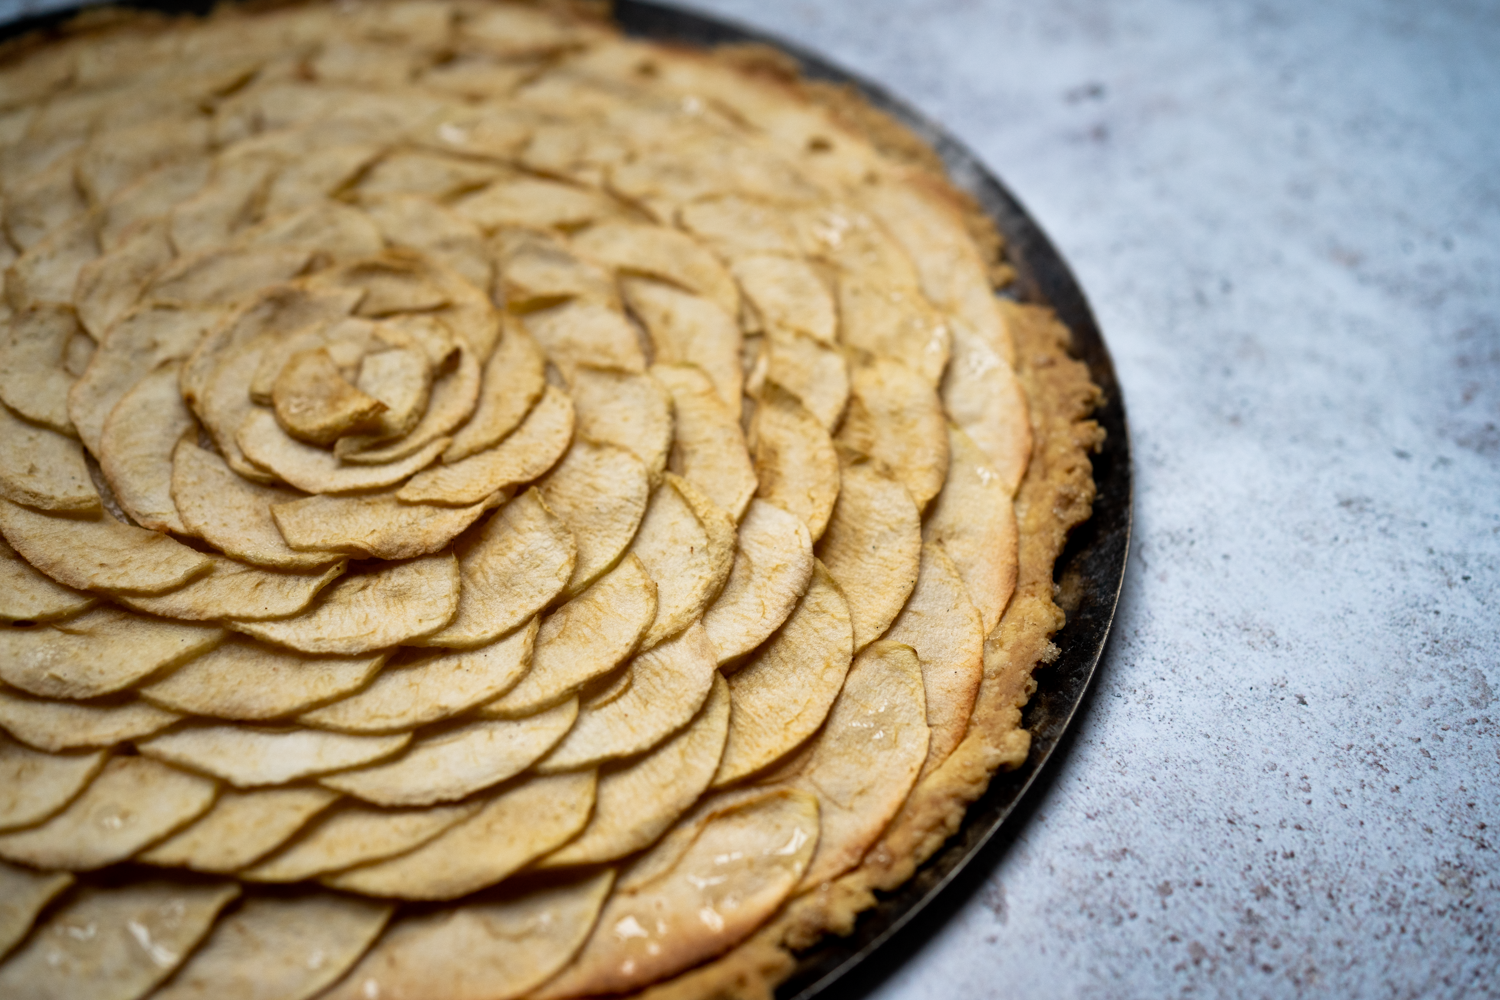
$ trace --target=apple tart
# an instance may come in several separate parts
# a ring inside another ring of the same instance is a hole
[[[689,51],[627,39],[591,7],[477,0],[226,6],[205,19],[102,10],[10,43],[0,78],[0,200],[5,291],[0,332],[0,994],[13,997],[542,1000],[645,991],[656,997],[764,996],[791,971],[796,950],[837,932],[938,848],[996,772],[1026,758],[1020,710],[1064,616],[1053,601],[1052,568],[1069,528],[1089,516],[1097,393],[1050,312],[998,298],[1000,241],[919,142],[847,93],[804,81],[770,50]]]

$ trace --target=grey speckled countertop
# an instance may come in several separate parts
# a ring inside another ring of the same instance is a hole
[[[1029,817],[958,911],[872,994],[882,1000],[963,1000],[994,997],[1500,997],[1500,273],[1500,6],[1486,0],[1052,0],[693,0],[697,7],[796,40],[889,87],[969,143],[1027,205],[1075,269],[1112,348],[1129,409],[1137,460],[1136,541],[1115,633],[1078,731]],[[0,15],[38,5],[0,0]]]

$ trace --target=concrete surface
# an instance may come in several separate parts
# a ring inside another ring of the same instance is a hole
[[[698,7],[795,39],[888,86],[966,140],[1027,204],[1075,268],[1112,347],[1129,407],[1137,459],[1136,543],[1120,617],[1091,705],[1042,803],[971,901],[874,994],[880,1000],[964,1000],[994,997],[1500,997],[1500,695],[1500,55],[1500,6],[1486,0],[1249,0],[1217,3],[1188,0],[693,0]],[[0,14],[42,5],[0,0]]]

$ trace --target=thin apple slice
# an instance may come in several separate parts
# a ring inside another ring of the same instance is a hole
[[[272,387],[271,399],[278,422],[292,437],[314,444],[327,445],[347,433],[370,423],[387,409],[387,404],[346,379],[327,348],[319,348],[293,352],[281,368]]]
[[[372,994],[383,1000],[427,1000],[436,993],[448,1000],[514,1000],[549,979],[573,957],[587,937],[614,881],[612,869],[520,894],[453,907],[429,914],[407,916],[396,922],[346,977],[319,1000],[367,1000]]]
[[[487,231],[508,227],[542,230],[553,228],[573,228],[598,220],[619,216],[620,210],[606,195],[596,190],[538,178],[518,177],[514,179],[499,181],[473,194],[466,196],[451,206],[455,213]]]
[[[635,657],[618,681],[584,704],[577,721],[566,736],[536,768],[539,773],[555,773],[634,756],[655,747],[691,721],[710,694],[717,673],[715,651],[703,627],[695,623],[674,637]]]
[[[593,807],[596,777],[593,771],[546,777],[530,777],[478,800],[479,811],[418,848],[388,860],[359,866],[321,879],[330,887],[362,894],[407,899],[442,900],[455,898],[494,884],[571,838],[586,824]]]
[[[372,652],[436,632],[451,622],[457,610],[459,581],[457,561],[451,553],[442,553],[405,562],[389,564],[371,572],[347,575],[325,591],[313,608],[291,619],[260,622],[233,622],[231,627],[260,639],[309,653],[355,655]]]
[[[0,337],[0,401],[27,419],[62,434],[70,433],[75,425],[69,414],[68,401],[72,380],[64,365],[69,344],[74,336],[82,332],[72,310],[58,306],[44,306],[36,309],[20,312],[10,318],[4,335]]]
[[[141,526],[153,530],[187,533],[171,496],[173,450],[181,438],[196,427],[195,418],[183,402],[179,390],[180,361],[169,361],[158,367],[121,398],[105,421],[100,438],[100,467],[121,508]]]
[[[970,597],[981,616],[986,635],[993,631],[1014,591],[1018,570],[1018,528],[1013,504],[1004,479],[990,466],[982,452],[960,429],[949,428],[952,468],[923,529],[924,540],[940,542],[963,580]]]
[[[373,493],[337,496],[318,495],[271,505],[270,512],[287,545],[299,551],[335,551],[355,556],[391,560],[413,558],[442,550],[483,514],[504,501],[504,494],[498,492],[461,507],[401,503],[393,489]]]
[[[855,866],[907,799],[928,754],[929,741],[921,666],[912,648],[882,639],[866,648],[856,657],[824,728],[792,767],[796,774],[787,783],[818,798],[820,833],[817,850],[798,888],[814,889]]]
[[[427,806],[440,802],[455,801],[514,777],[553,748],[578,719],[578,701],[570,700],[532,716],[514,720],[481,720],[422,735],[396,758],[382,763],[339,773],[320,779],[323,785],[371,803],[386,806]]]
[[[709,299],[649,279],[626,278],[621,283],[627,303],[648,330],[654,349],[654,359],[657,363],[694,365],[705,373],[725,407],[735,421],[739,419],[744,378],[741,357],[741,333],[735,315]]]
[[[0,733],[0,776],[5,793],[0,799],[0,830],[9,830],[38,824],[59,812],[91,782],[104,765],[107,756],[103,751],[63,754],[42,752],[13,741]]]
[[[368,763],[395,755],[411,741],[410,733],[381,736],[360,736],[297,728],[207,724],[188,726],[137,742],[139,753],[221,778],[240,788],[276,785]]]
[[[285,883],[301,881],[325,873],[401,855],[425,844],[455,825],[474,815],[482,805],[477,802],[417,809],[389,810],[346,800],[317,818],[287,845],[253,866],[239,872],[240,877],[250,881]]]
[[[502,489],[531,481],[543,475],[562,458],[572,440],[574,419],[572,402],[566,393],[549,386],[519,428],[498,445],[452,464],[439,466],[417,474],[396,494],[402,502],[462,505],[478,503]]]
[[[361,656],[317,656],[267,646],[244,637],[234,637],[207,653],[137,688],[140,695],[153,703],[182,714],[241,720],[280,719],[338,699],[364,687],[387,660],[388,649]]]
[[[875,461],[846,453],[841,464],[841,490],[827,529],[817,548],[818,555],[847,598],[854,625],[856,651],[882,635],[899,612],[916,583],[922,539],[920,515],[907,489]]]
[[[615,565],[635,535],[644,516],[650,497],[649,473],[643,463],[627,450],[576,439],[563,459],[539,485],[544,503],[574,535],[577,553],[575,565],[564,592],[570,596],[579,594]]]
[[[315,785],[245,790],[225,789],[207,812],[178,832],[136,856],[137,861],[164,867],[183,867],[211,873],[232,873],[252,864],[285,842],[339,797],[336,793]]]
[[[765,500],[753,500],[738,530],[735,562],[721,593],[706,610],[702,621],[716,650],[718,662],[722,665],[755,649],[781,627],[805,591],[812,576],[814,559],[810,533],[799,517]]]
[[[430,465],[447,446],[449,439],[440,437],[429,442],[410,455],[381,465],[345,465],[331,452],[298,442],[283,431],[269,410],[252,408],[233,438],[248,459],[294,487],[313,493],[338,493],[377,489],[394,485]]]
[[[722,676],[715,676],[710,696],[689,726],[641,758],[601,768],[594,814],[589,824],[579,836],[537,863],[542,869],[613,861],[644,848],[657,840],[678,817],[692,807],[707,788],[718,767],[726,741],[730,711],[729,688]]]
[[[580,253],[604,264],[619,273],[641,275],[670,283],[714,301],[727,315],[734,316],[739,313],[739,292],[734,279],[711,253],[686,234],[671,228],[627,222],[605,222],[588,228],[573,238],[572,246]]]
[[[732,702],[728,741],[713,784],[721,787],[758,771],[787,754],[822,725],[841,688],[853,657],[853,633],[849,606],[826,568],[815,562],[812,580],[797,607],[780,631],[743,666],[728,677]]]
[[[538,630],[536,618],[505,637],[478,648],[423,656],[386,667],[369,686],[343,699],[301,715],[298,721],[311,726],[352,733],[398,733],[457,715],[478,704],[495,699],[513,687],[530,668]]]
[[[569,251],[558,237],[533,230],[519,229],[502,229],[493,236],[492,245],[499,276],[496,286],[496,296],[510,313],[520,315],[571,300],[596,303],[614,309],[620,306],[611,275],[593,263],[584,261]]]
[[[579,364],[588,364],[637,373],[646,371],[646,359],[637,331],[621,312],[604,305],[581,301],[570,301],[559,305],[526,314],[522,319],[523,324],[550,361],[570,383]]]
[[[156,733],[182,719],[180,714],[159,708],[145,701],[133,700],[112,704],[94,704],[33,698],[8,689],[0,689],[0,726],[29,746],[51,753],[87,748],[105,748]]]
[[[322,893],[311,893],[294,897],[252,896],[220,921],[165,985],[152,995],[152,1000],[216,1000],[230,996],[240,1000],[307,1000],[344,974],[370,946],[393,913],[393,905]]]
[[[1032,452],[1032,432],[1026,395],[1009,362],[1006,347],[964,323],[954,323],[953,359],[942,385],[942,397],[951,419],[973,440],[1013,497],[1027,466]],[[1030,321],[1033,314],[1012,303],[998,303],[1006,325]]]
[[[0,834],[0,857],[42,869],[92,870],[123,860],[208,811],[216,795],[218,783],[136,755],[111,758],[83,791],[64,808],[39,825]]]
[[[288,570],[312,570],[342,561],[346,557],[339,552],[297,551],[287,545],[271,514],[271,505],[296,501],[302,494],[289,490],[251,482],[234,473],[219,456],[200,447],[186,438],[179,442],[173,454],[172,496],[182,521],[189,531],[230,556],[253,564]]]
[[[7,962],[0,966],[0,995],[48,1000],[132,1000],[144,996],[172,973],[208,933],[220,911],[240,893],[234,882],[197,882],[153,880],[128,882],[117,887],[83,886],[49,917]]]
[[[105,514],[74,517],[56,516],[0,499],[0,532],[27,562],[59,583],[82,590],[96,590],[108,593],[156,594],[177,588],[210,570],[213,562],[206,556],[158,532],[124,524]]]
[[[542,1000],[627,992],[659,980],[728,950],[761,925],[787,898],[806,871],[818,839],[818,800],[799,791],[771,791],[718,808],[708,807],[638,861],[615,888],[585,946],[567,969],[532,995]]]
[[[65,587],[34,569],[0,538],[0,622],[39,622],[72,616],[90,608],[98,601],[97,597]]]
[[[451,443],[443,454],[444,462],[452,463],[493,447],[516,429],[541,396],[545,388],[545,355],[518,321],[507,319],[502,325],[502,339],[484,366],[482,386],[473,414],[465,424],[454,432]]]
[[[943,762],[964,737],[983,676],[983,650],[986,633],[981,615],[971,602],[962,578],[940,542],[925,542],[917,585],[903,610],[887,632],[885,638],[914,648],[922,666],[927,723],[932,737],[920,780]]]
[[[670,469],[690,482],[738,522],[757,489],[757,477],[739,421],[721,402],[711,382],[700,370],[692,366],[659,364],[652,367],[652,375],[670,390],[674,420]]]
[[[250,621],[287,618],[305,610],[323,589],[344,573],[347,564],[339,563],[324,569],[298,573],[249,565],[221,556],[212,556],[214,566],[210,572],[166,594],[147,596],[119,595],[116,600],[136,610],[170,619],[186,621],[214,621],[225,619]]]
[[[842,445],[885,463],[895,478],[905,485],[920,510],[925,510],[930,500],[943,488],[949,465],[948,427],[939,396],[920,375],[892,359],[877,358],[852,370],[850,404],[836,439]]]
[[[10,408],[0,404],[0,496],[13,502],[44,510],[64,512],[102,512],[102,502],[89,474],[81,444],[75,439],[42,426],[24,421],[11,412]]]
[[[68,872],[36,872],[29,869],[0,862],[0,958],[4,957],[24,938],[39,914],[52,900],[74,883],[74,877]]]
[[[801,257],[778,254],[749,254],[735,257],[731,267],[732,272],[765,329],[801,334],[830,346],[836,344],[838,321],[836,306],[827,287],[810,264]]]
[[[534,487],[495,513],[479,530],[455,545],[461,580],[458,611],[450,624],[436,633],[414,640],[412,644],[467,649],[483,646],[517,627],[546,606],[560,593],[572,574],[577,560],[577,544],[564,522],[549,510]]]
[[[842,353],[803,334],[779,332],[773,328],[764,338],[762,356],[757,363],[758,372],[752,377],[751,386],[755,386],[762,370],[764,380],[778,384],[796,396],[825,429],[831,432],[838,426],[846,407],[850,389],[847,363]]]
[[[758,480],[758,496],[802,518],[814,543],[821,538],[837,500],[840,484],[838,453],[826,429],[796,396],[768,380],[760,391],[752,420],[750,434]]]
[[[736,530],[733,519],[687,481],[668,472],[662,485],[658,487],[629,551],[638,557],[657,587],[657,615],[641,641],[641,649],[647,649],[680,632],[698,618],[723,587],[733,565]]]
[[[522,718],[569,698],[591,680],[609,673],[633,651],[656,614],[656,586],[638,558],[628,555],[619,565],[582,594],[558,608],[541,622],[529,672],[504,696],[483,706],[478,713],[487,718]]]
[[[577,436],[598,444],[609,444],[629,450],[645,465],[654,483],[666,466],[668,453],[673,444],[674,424],[672,397],[662,385],[652,376],[581,365],[575,369],[569,390],[576,409]]]
[[[223,629],[210,625],[183,623],[144,617],[105,605],[67,620],[23,628],[13,626],[0,628],[0,681],[41,697],[76,699],[99,697],[131,686],[152,674],[185,662],[217,646],[226,637]]]

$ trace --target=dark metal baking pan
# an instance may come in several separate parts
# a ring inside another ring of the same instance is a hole
[[[616,0],[614,13],[626,32],[634,36],[701,46],[754,42],[773,46],[797,60],[805,77],[853,86],[869,102],[911,129],[938,152],[955,184],[974,197],[1005,238],[1007,258],[1018,278],[1004,293],[1021,301],[1050,305],[1072,333],[1072,352],[1087,365],[1105,400],[1095,417],[1108,433],[1103,449],[1092,459],[1098,491],[1091,520],[1075,530],[1054,572],[1068,612],[1068,623],[1054,638],[1061,655],[1036,673],[1037,689],[1022,717],[1032,736],[1030,756],[1018,770],[996,776],[985,795],[969,809],[961,828],[908,882],[861,915],[850,937],[827,937],[801,955],[793,975],[777,990],[778,1000],[837,1000],[862,996],[924,944],[1001,859],[1047,779],[1049,761],[1065,748],[1067,734],[1083,706],[1108,638],[1123,581],[1130,540],[1132,505],[1130,449],[1124,405],[1110,355],[1086,300],[1069,267],[1019,201],[961,142],[877,85],[854,76],[806,50],[760,32],[679,8],[633,0]],[[88,4],[60,3],[51,12],[0,25],[0,39],[57,23]],[[207,13],[214,0],[140,0],[130,5],[179,12]]]

